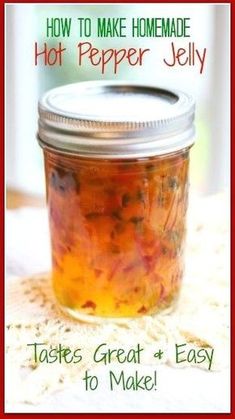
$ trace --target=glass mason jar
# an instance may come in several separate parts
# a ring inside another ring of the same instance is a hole
[[[103,318],[132,317],[152,314],[170,305],[177,298],[181,285],[184,263],[184,247],[188,193],[188,179],[189,151],[194,141],[194,102],[190,95],[176,91],[169,91],[149,86],[123,82],[94,82],[78,83],[60,87],[47,92],[39,103],[39,123],[38,140],[44,151],[47,195],[52,248],[52,278],[55,295],[62,309],[74,317],[87,320]]]

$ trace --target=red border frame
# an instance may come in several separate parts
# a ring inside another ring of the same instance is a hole
[[[0,175],[2,180],[1,184],[0,197],[1,197],[0,201],[1,219],[2,221],[0,226],[1,248],[2,252],[1,252],[0,275],[1,291],[0,289],[1,297],[1,303],[0,305],[1,309],[0,314],[1,312],[2,325],[0,333],[1,362],[0,366],[1,380],[0,394],[1,410],[2,412],[4,408],[4,323],[4,290],[5,292],[4,283],[4,279],[5,274],[4,265],[4,222],[5,200],[5,192],[4,163],[4,151],[5,153],[4,144],[4,69],[3,64],[0,68],[1,73],[0,90],[1,88],[0,115],[1,130],[0,153]],[[4,26],[4,14],[3,5],[1,2],[0,12],[1,10],[0,20],[2,29],[0,32],[1,49],[0,50],[1,58],[1,62],[4,63],[4,34],[3,30]]]
[[[11,415],[15,415],[41,418],[45,416],[54,415],[60,419],[68,415],[75,415],[71,413],[4,413],[4,323],[4,294],[5,290],[4,285],[4,226],[5,194],[4,157],[5,150],[4,145],[4,65],[4,23],[5,5],[11,2],[0,1],[0,18],[1,26],[0,37],[1,47],[0,51],[2,64],[0,68],[1,76],[0,86],[1,92],[1,107],[0,111],[1,132],[2,134],[0,144],[0,175],[2,180],[0,194],[0,206],[2,217],[0,226],[1,248],[1,263],[0,268],[1,280],[1,286],[0,293],[2,302],[1,307],[1,317],[3,326],[0,330],[0,339],[1,357],[0,372],[1,376],[0,387],[0,416]],[[104,417],[126,418],[130,416],[143,416],[170,418],[174,415],[174,418],[181,418],[182,416],[189,415],[197,416],[201,418],[210,418],[214,416],[226,417],[234,414],[234,374],[233,370],[234,350],[233,348],[234,340],[232,333],[232,309],[231,311],[231,405],[230,409],[231,413],[208,413],[203,414],[193,413],[189,414],[177,413],[135,413],[125,414],[117,413],[113,414],[105,413],[77,413],[76,415],[83,415],[90,419],[96,416]],[[233,186],[234,170],[233,160],[234,156],[234,146],[231,140],[231,239],[234,231],[234,224],[232,216],[232,212],[235,195]],[[220,1],[219,4],[230,4],[231,9],[231,93],[233,90],[233,74],[232,70],[234,66],[232,26],[234,15],[234,0],[228,1]],[[95,0],[91,1],[78,1],[71,0],[67,3],[79,3],[77,4],[96,3],[98,4],[103,3],[111,4],[120,3],[124,4],[131,3],[145,3],[143,0],[117,1],[106,1],[108,0],[99,1]],[[234,252],[233,241],[231,241],[231,308],[234,302],[232,278],[234,271],[234,265],[232,256]],[[204,2],[203,0],[191,1],[185,1],[167,0],[165,3],[216,3],[211,0]],[[57,3],[66,4],[66,2],[59,0],[48,1],[38,0],[35,3],[45,4],[48,3]],[[231,132],[232,134],[234,110],[232,99],[231,101]],[[163,1],[148,0],[146,3],[164,3]],[[34,3],[34,2],[24,0],[19,2],[12,2],[13,3]]]

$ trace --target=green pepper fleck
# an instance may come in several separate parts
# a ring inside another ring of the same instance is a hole
[[[138,216],[134,216],[132,217],[131,217],[129,221],[136,225],[137,225],[143,221],[144,219],[144,217]]]
[[[112,218],[116,219],[120,221],[122,220],[122,216],[121,215],[120,210],[116,210],[114,211],[113,211],[111,215],[112,217]]]
[[[120,222],[116,224],[114,228],[115,232],[118,234],[120,234],[124,232],[125,230],[125,224],[121,222]]]
[[[131,199],[130,194],[128,193],[124,193],[122,197],[122,207],[127,207]]]
[[[102,215],[102,214],[95,212],[92,212],[85,214],[86,219],[91,220],[96,219]]]
[[[147,172],[150,172],[154,171],[155,166],[152,164],[148,164],[144,167],[146,167]]]
[[[170,188],[170,189],[175,190],[179,188],[179,182],[177,177],[175,176],[173,177],[169,177],[168,180],[168,184]]]
[[[144,203],[145,203],[145,195],[143,191],[139,190],[138,190],[136,195],[137,201]]]
[[[111,253],[115,254],[119,254],[121,251],[119,246],[115,244],[111,243],[110,245],[110,249]]]

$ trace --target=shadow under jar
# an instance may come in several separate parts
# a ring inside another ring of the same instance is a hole
[[[194,100],[183,92],[165,90],[154,87],[123,82],[96,82],[74,83],[54,89],[45,94],[39,103],[39,126],[38,139],[44,150],[47,196],[52,248],[52,277],[55,294],[62,309],[74,317],[95,322],[100,318],[133,317],[151,314],[170,305],[178,295],[183,274],[185,229],[188,194],[188,176],[189,152],[194,140]]]

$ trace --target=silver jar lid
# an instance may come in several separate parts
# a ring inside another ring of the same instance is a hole
[[[172,91],[142,84],[119,81],[92,81],[66,85],[51,90],[44,94],[39,103],[39,120],[38,139],[42,147],[53,149],[64,153],[75,154],[86,157],[115,159],[122,158],[137,158],[167,154],[189,147],[194,143],[194,120],[195,104],[193,99],[190,95],[177,91]]]

